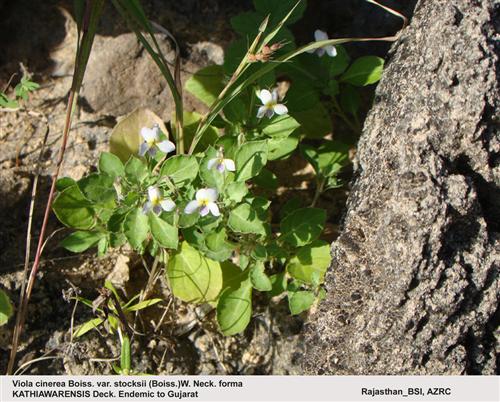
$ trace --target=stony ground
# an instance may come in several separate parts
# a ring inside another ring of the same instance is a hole
[[[71,82],[76,33],[76,27],[69,11],[71,2],[31,2],[24,0],[10,4],[0,1],[2,13],[1,33],[9,32],[9,42],[0,50],[0,87],[5,87],[14,71],[18,73],[20,60],[42,86],[19,111],[0,112],[0,220],[0,285],[17,305],[22,275],[28,210],[33,179],[43,140],[47,135],[47,144],[41,155],[42,160],[33,228],[33,243],[37,239],[65,116],[66,101]],[[304,345],[302,327],[307,316],[289,317],[285,301],[257,301],[253,320],[246,332],[240,336],[225,338],[218,333],[214,320],[214,311],[201,307],[196,309],[180,303],[172,297],[164,280],[159,280],[154,292],[165,301],[139,317],[139,327],[146,336],[136,336],[133,347],[133,366],[138,372],[192,374],[299,374]],[[52,218],[48,227],[49,238],[30,306],[28,319],[19,355],[22,371],[33,374],[86,374],[111,373],[111,362],[119,353],[115,340],[95,331],[77,340],[71,338],[71,321],[77,324],[91,318],[91,310],[67,301],[75,291],[92,300],[105,279],[111,279],[129,297],[137,293],[139,284],[144,282],[146,274],[141,261],[127,250],[119,250],[104,258],[98,258],[91,252],[81,255],[72,255],[58,248],[57,243],[67,232]],[[173,104],[161,77],[147,55],[111,10],[107,10],[97,36],[75,117],[62,174],[77,179],[91,171],[102,151],[107,150],[109,134],[118,120],[138,107],[150,108],[166,120],[170,119]],[[252,6],[249,0],[237,4],[220,0],[177,2],[168,11],[156,0],[144,1],[147,12],[161,24],[172,28],[181,44],[183,80],[204,65],[223,62],[223,48],[233,39],[228,17]],[[298,161],[278,167],[287,180],[282,192],[297,191],[301,196],[310,197],[310,168]],[[330,241],[336,236],[336,225],[346,197],[343,191],[340,196],[328,197],[321,201],[333,217],[329,231]],[[5,370],[13,322],[0,329],[0,373]],[[311,21],[325,12],[324,2],[318,2],[305,16]],[[310,23],[297,28],[298,34],[308,38],[314,28]],[[186,109],[199,111],[203,106],[187,95]],[[174,57],[167,41],[159,36],[168,56]],[[358,29],[365,28],[366,16],[358,20]],[[345,7],[344,14],[353,17],[353,7]],[[345,34],[345,25],[339,24],[337,32]],[[386,17],[378,17],[378,24],[385,25]],[[388,49],[381,46],[377,51],[382,54]]]

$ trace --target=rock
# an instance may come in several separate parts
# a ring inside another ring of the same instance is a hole
[[[392,49],[383,78],[377,90],[374,106],[367,119],[359,145],[353,186],[341,235],[332,245],[333,263],[326,279],[328,295],[308,325],[303,366],[307,374],[363,375],[370,374],[494,374],[498,369],[495,357],[498,317],[500,243],[499,239],[500,183],[498,122],[499,88],[498,41],[498,7],[493,0],[472,3],[465,0],[420,0],[412,22]]]
[[[127,33],[114,37],[107,37],[97,36],[92,50],[84,80],[83,87],[81,94],[92,111],[101,115],[108,115],[117,116],[124,115],[139,107],[149,108],[161,115],[163,111],[172,109],[172,99],[165,80],[154,62],[137,39],[134,33]],[[172,63],[175,58],[175,53],[164,35],[158,34],[156,38],[168,62]]]

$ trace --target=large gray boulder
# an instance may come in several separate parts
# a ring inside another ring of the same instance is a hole
[[[355,176],[341,235],[332,247],[333,263],[326,279],[328,295],[308,324],[304,370],[310,374],[493,374],[497,369],[498,314],[500,249],[499,234],[500,219],[499,116],[499,2],[494,0],[421,0],[417,6],[412,22],[392,49],[383,78],[377,90],[374,106],[366,121],[355,166]]]

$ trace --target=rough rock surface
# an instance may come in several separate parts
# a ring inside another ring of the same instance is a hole
[[[333,245],[333,265],[326,279],[328,296],[308,325],[304,369],[308,374],[494,374],[497,369],[498,314],[500,247],[499,237],[500,184],[498,118],[499,91],[498,78],[500,73],[498,36],[500,4],[494,0],[475,1],[463,0],[420,0],[412,22],[392,49],[384,76],[377,90],[374,106],[368,117],[359,146],[355,177],[341,236]]]

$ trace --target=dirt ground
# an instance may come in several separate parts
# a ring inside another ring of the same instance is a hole
[[[0,36],[7,39],[0,48],[0,88],[18,80],[21,62],[41,85],[21,111],[0,112],[0,264],[0,286],[17,306],[22,275],[29,204],[34,173],[44,136],[47,135],[47,145],[43,153],[34,219],[32,248],[36,243],[64,122],[67,95],[70,86],[76,31],[70,12],[70,1],[23,1],[0,1]],[[134,339],[132,365],[137,372],[157,374],[301,374],[300,362],[304,349],[303,329],[308,315],[290,317],[285,300],[269,303],[264,298],[255,302],[253,320],[243,335],[225,338],[217,332],[213,310],[185,305],[172,297],[164,280],[160,280],[154,290],[165,301],[138,317],[143,334]],[[110,362],[120,354],[115,339],[95,331],[77,340],[71,338],[71,319],[76,325],[92,317],[90,309],[67,300],[75,292],[89,299],[95,298],[105,279],[112,279],[128,297],[133,296],[147,276],[141,260],[126,249],[119,250],[101,259],[91,252],[76,256],[57,247],[58,241],[68,233],[52,216],[48,228],[49,237],[30,305],[28,317],[18,356],[20,372],[35,374],[107,374],[112,372]],[[119,118],[138,107],[150,107],[167,120],[173,105],[158,73],[150,73],[152,67],[145,54],[136,48],[136,42],[111,9],[107,9],[102,22],[76,114],[61,175],[78,179],[93,169],[100,153],[107,149],[110,131]],[[220,0],[172,2],[143,1],[149,16],[172,31],[181,44],[184,80],[200,67],[222,61],[224,48],[234,37],[229,24],[229,17],[251,7],[251,1],[233,2]],[[313,190],[310,167],[296,159],[277,167],[285,181],[284,200],[293,194],[310,200]],[[347,194],[347,188],[325,195],[319,204],[330,212],[329,240],[334,240]],[[316,16],[335,8],[326,1],[309,6],[304,22],[295,28],[299,38],[309,38],[318,23]],[[5,372],[14,319],[0,329],[0,372]],[[358,21],[350,27],[356,31],[364,26],[351,6],[344,6],[340,15],[345,19],[330,30],[342,34],[348,33],[345,20]],[[390,33],[398,23],[377,14],[378,34]],[[203,106],[187,96],[186,109],[198,110]],[[369,51],[384,55],[388,45],[378,45]],[[352,50],[361,54],[367,50],[361,46]],[[326,26],[325,17],[321,17],[321,24]]]

